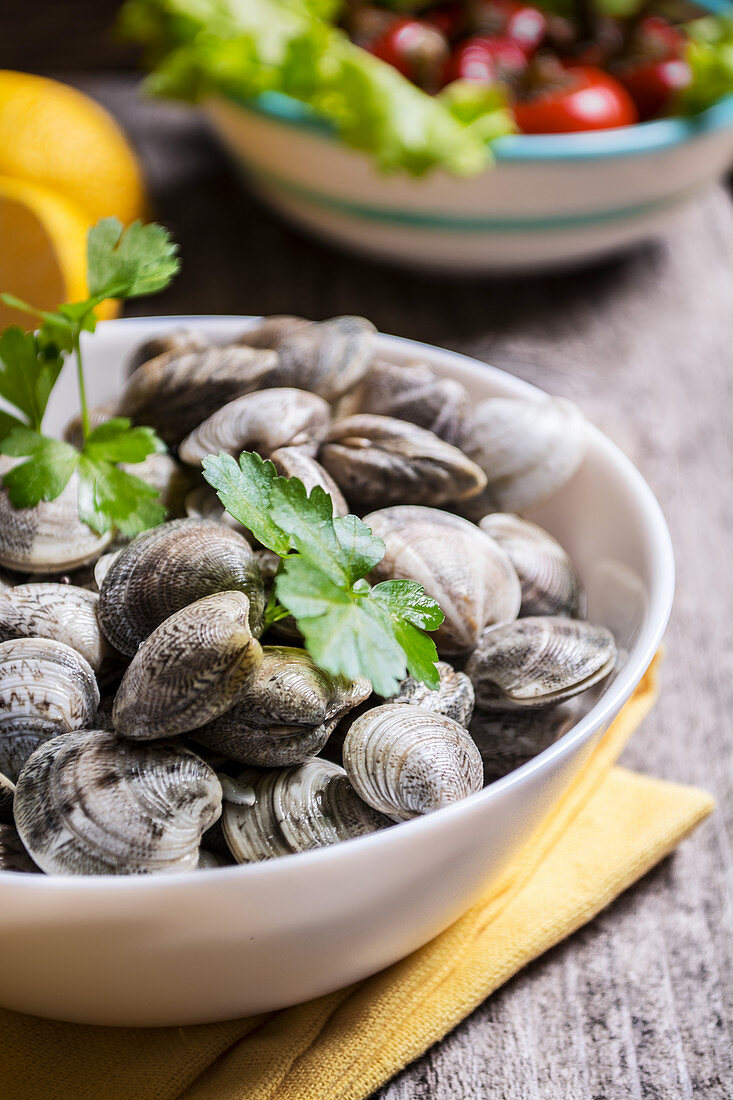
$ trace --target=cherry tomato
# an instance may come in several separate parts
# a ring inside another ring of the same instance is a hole
[[[443,3],[424,13],[423,19],[435,27],[449,40],[453,41],[460,37],[465,31],[466,21],[465,12],[461,3],[456,0],[451,0],[451,2]]]
[[[373,54],[391,65],[409,79],[427,90],[437,90],[440,84],[440,77],[449,55],[449,45],[445,37],[436,27],[417,19],[397,18],[367,47]]]
[[[444,72],[445,83],[460,79],[490,84],[503,80],[508,80],[524,71],[528,64],[526,56],[517,43],[508,38],[494,37],[474,37],[466,40],[456,48],[447,63]]]
[[[513,109],[517,124],[524,133],[563,133],[607,129],[630,125],[638,121],[638,114],[632,98],[620,82],[601,70],[588,66],[577,66],[566,69],[567,82],[542,89],[532,97],[515,103]]]
[[[546,16],[540,9],[518,0],[480,0],[473,8],[474,28],[479,35],[498,35],[514,40],[529,57],[535,52],[545,37],[547,26]]]
[[[670,104],[676,93],[688,86],[692,79],[692,72],[687,62],[681,58],[674,57],[669,59],[645,62],[619,71],[617,76],[631,96],[638,110],[640,121],[647,120],[659,114]]]

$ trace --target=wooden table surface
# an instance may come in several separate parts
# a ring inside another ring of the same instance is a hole
[[[281,223],[242,188],[232,168],[193,110],[139,98],[133,75],[67,76],[111,109],[125,126],[143,161],[158,218],[171,228],[183,251],[183,270],[171,289],[136,310],[160,313],[294,313],[316,318],[345,313],[365,314],[382,330],[466,352],[578,402],[592,420],[620,444],[650,482],[668,518],[676,550],[678,582],[659,703],[623,757],[625,765],[713,791],[720,808],[676,853],[580,932],[520,973],[445,1039],[380,1091],[378,1100],[624,1100],[729,1099],[733,1096],[731,928],[725,889],[726,862],[730,867],[731,764],[733,447],[733,205],[722,188],[698,200],[664,241],[584,272],[518,280],[425,278],[357,260],[307,239]]]

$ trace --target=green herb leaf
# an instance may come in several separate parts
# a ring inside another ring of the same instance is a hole
[[[0,446],[2,453],[12,456],[30,456],[30,461],[15,466],[3,477],[3,484],[8,488],[11,502],[18,508],[33,507],[41,501],[51,501],[62,493],[78,464],[80,457],[79,452],[71,444],[46,437],[35,431],[22,427],[13,430]]]
[[[0,409],[0,443],[16,428],[20,428],[27,427],[18,418],[9,413],[4,410]]]
[[[150,427],[133,427],[130,420],[126,418],[114,418],[101,424],[90,433],[83,447],[84,454],[94,461],[104,460],[114,462],[139,463],[153,453],[166,453],[167,447]]]
[[[57,346],[48,339],[24,332],[19,326],[9,326],[0,335],[0,396],[25,415],[29,427],[36,431],[40,429],[50,394],[63,366],[63,360]]]
[[[278,479],[274,465],[253,453],[245,452],[240,456],[239,465],[232,456],[222,452],[217,456],[207,456],[203,463],[204,477],[216,491],[224,508],[264,545],[282,557],[288,554],[291,546],[289,536],[274,520],[271,514],[273,484]]]
[[[303,634],[307,648],[317,665],[333,674],[340,674],[353,678],[360,676],[370,680],[375,691],[383,695],[393,694],[406,671],[405,655],[382,616],[372,614],[365,608],[363,597],[339,587],[310,561],[297,556],[286,559],[283,572],[276,580],[277,595],[281,602],[294,615]]]
[[[436,630],[444,620],[444,615],[436,601],[426,594],[422,585],[406,578],[378,583],[370,592],[370,608],[376,604],[389,617],[395,637],[406,655],[408,668],[412,676],[436,690],[440,682],[436,664],[438,656],[434,641],[423,630]]]
[[[154,224],[144,225],[137,220],[124,230],[121,221],[114,217],[101,219],[89,232],[87,253],[88,265],[88,284],[91,297],[101,300],[108,298],[132,298],[155,292],[165,288],[179,269],[180,264],[176,255],[177,247],[164,227]]]
[[[294,478],[277,478],[273,481],[271,491],[271,513],[274,521],[289,535],[290,545],[312,561],[338,585],[349,583],[348,575],[341,560],[342,550],[335,531],[333,521],[333,506],[330,496],[319,486],[315,486],[309,496],[301,480]]]
[[[150,527],[160,524],[165,519],[165,509],[157,499],[157,491],[142,480],[121,470],[110,462],[103,460],[94,460],[82,453],[79,462],[79,517],[98,533],[103,533],[115,526],[125,535],[133,536]]]

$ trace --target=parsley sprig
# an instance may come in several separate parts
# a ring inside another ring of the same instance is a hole
[[[20,326],[9,326],[0,336],[0,395],[15,411],[0,410],[0,453],[28,459],[10,469],[3,480],[13,504],[20,509],[57,498],[77,471],[79,517],[99,534],[115,527],[129,536],[163,521],[165,514],[156,490],[141,479],[119,468],[119,463],[138,464],[149,455],[167,450],[152,428],[134,427],[127,418],[115,418],[92,430],[90,424],[81,347],[81,333],[96,331],[95,308],[108,298],[130,299],[165,289],[179,268],[177,249],[166,230],[159,225],[136,222],[124,229],[117,218],[104,218],[89,230],[87,245],[87,280],[90,295],[85,301],[63,304],[54,311],[41,311],[10,294],[0,294],[2,302],[40,320],[36,332],[24,332]],[[75,355],[83,441],[81,449],[43,434],[41,428],[48,401],[69,353]]]
[[[279,477],[272,463],[251,452],[242,453],[239,462],[225,453],[203,459],[204,475],[229,513],[281,559],[266,614],[267,626],[288,613],[293,615],[316,664],[330,673],[369,679],[378,695],[391,696],[407,671],[433,688],[440,686],[436,664],[438,657],[434,642],[424,631],[436,630],[445,617],[437,604],[416,581],[400,579],[370,585],[365,578],[384,555],[385,545],[356,515],[334,516],[331,497],[318,485],[308,494],[300,479]]]

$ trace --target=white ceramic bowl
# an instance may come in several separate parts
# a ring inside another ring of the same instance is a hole
[[[578,724],[551,747],[510,775],[456,806],[365,838],[256,865],[150,878],[68,878],[0,873],[0,1004],[24,1012],[95,1024],[176,1025],[218,1020],[275,1009],[326,993],[378,971],[426,943],[466,911],[548,813],[644,673],[662,637],[672,603],[675,572],[669,535],[656,499],[636,469],[609,440],[593,428],[587,457],[577,475],[534,516],[563,542],[575,560],[588,592],[588,618],[611,627],[627,655],[621,670]],[[125,355],[146,336],[190,322],[220,338],[239,332],[247,322],[241,318],[166,318],[103,322],[84,352],[93,402],[109,398],[119,389]],[[444,375],[461,379],[474,397],[538,394],[534,388],[483,363],[410,341],[381,336],[379,354],[398,362],[419,356]],[[75,407],[73,372],[67,370],[49,427],[59,429]]]
[[[495,166],[476,177],[464,180],[438,171],[423,179],[381,174],[369,157],[348,147],[301,103],[271,92],[247,103],[216,97],[205,102],[204,108],[219,136],[243,168],[260,196],[292,221],[334,243],[404,266],[459,272],[519,272],[574,265],[618,251],[661,234],[685,205],[722,175],[733,162],[733,95],[695,117],[659,120],[608,131],[555,135],[510,135],[494,142]]]

